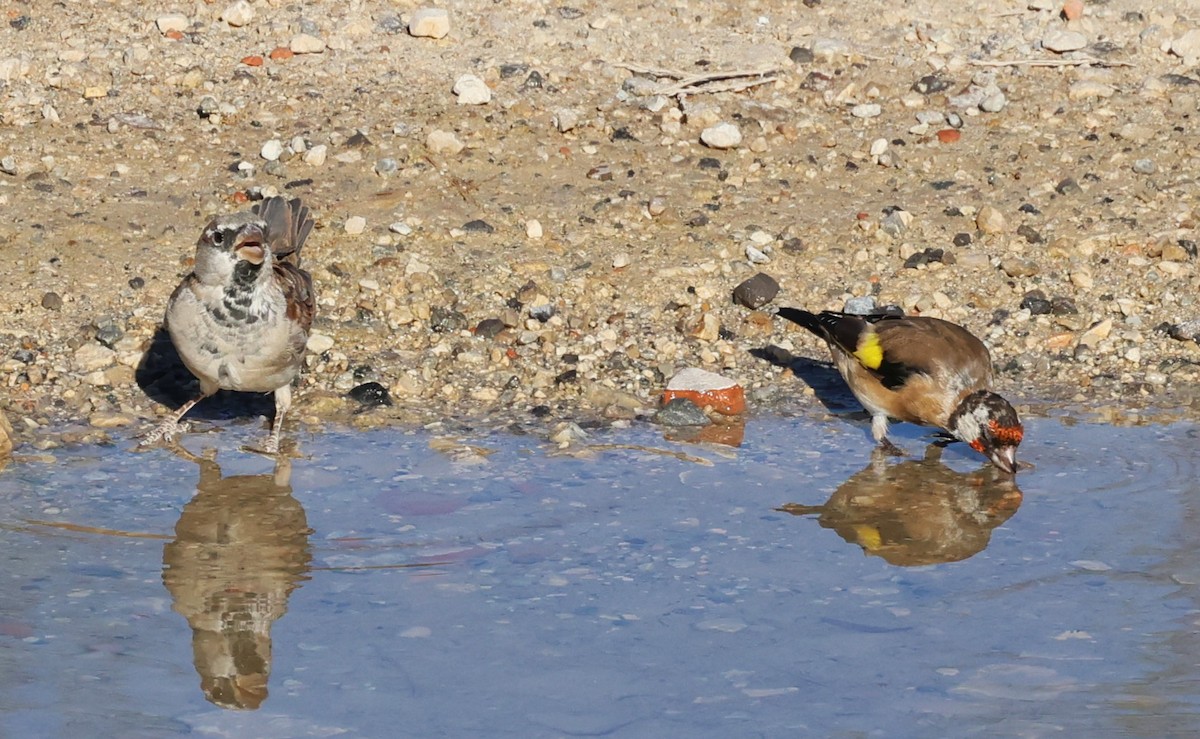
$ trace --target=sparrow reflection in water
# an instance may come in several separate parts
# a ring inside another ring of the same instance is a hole
[[[174,609],[186,618],[193,631],[193,659],[206,699],[223,708],[256,710],[266,698],[272,656],[270,630],[273,623],[285,613],[288,596],[307,576],[311,560],[305,511],[290,491],[290,460],[280,457],[272,474],[223,477],[214,458],[200,458],[181,450],[181,454],[200,465],[197,493],[184,508],[176,526],[176,538],[165,546],[163,580],[174,601]]]
[[[894,565],[911,566],[960,561],[975,555],[987,546],[992,530],[1014,514],[1023,499],[1014,477],[990,466],[967,474],[955,472],[941,463],[941,445],[929,445],[924,461],[911,460],[890,464],[885,454],[877,451],[870,465],[844,482],[823,506],[787,504],[777,509],[795,515],[817,515],[821,527],[834,529],[845,541],[858,544],[869,555],[879,556]]]

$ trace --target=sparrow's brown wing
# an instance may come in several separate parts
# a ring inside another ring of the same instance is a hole
[[[310,274],[289,261],[287,262],[275,262],[273,267],[277,280],[284,293],[287,303],[287,316],[301,326],[307,336],[315,315],[315,297]]]
[[[313,227],[314,223],[309,210],[299,199],[288,200],[281,196],[276,196],[267,199],[254,206],[253,211],[260,216],[267,225],[267,241],[277,263],[287,261],[298,267],[300,263],[300,250]]]

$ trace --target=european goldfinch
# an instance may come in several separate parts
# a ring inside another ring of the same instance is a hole
[[[1012,405],[988,388],[994,378],[990,356],[985,344],[961,326],[937,318],[894,315],[857,315],[828,311],[817,314],[785,306],[777,310],[778,315],[805,328],[828,342],[835,365],[857,399],[872,416],[872,434],[878,443],[891,447],[887,437],[889,419],[939,427],[990,459],[1001,471],[1016,473],[1016,450],[1022,439],[1024,430]]]

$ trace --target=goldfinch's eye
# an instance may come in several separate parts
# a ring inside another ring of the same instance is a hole
[[[212,235],[212,240],[213,244],[219,246],[223,244],[224,238],[224,234],[220,231],[215,231]]]

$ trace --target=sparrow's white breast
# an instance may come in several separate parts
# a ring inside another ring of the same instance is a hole
[[[232,316],[223,301],[224,291],[221,287],[204,285],[197,282],[178,291],[167,307],[167,325],[172,341],[185,365],[205,386],[238,391],[270,392],[290,383],[299,372],[304,338],[294,336],[295,328],[286,316],[286,302],[279,288],[271,283],[256,292],[243,317]]]

